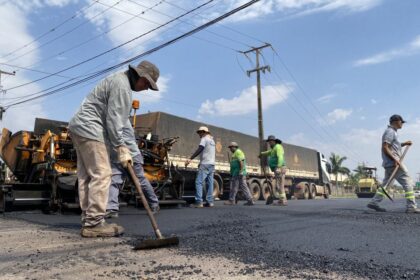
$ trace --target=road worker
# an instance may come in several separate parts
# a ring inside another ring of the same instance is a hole
[[[268,156],[268,163],[271,171],[274,172],[275,178],[276,189],[279,190],[279,200],[272,205],[287,206],[287,200],[285,190],[284,188],[285,176],[287,170],[285,161],[284,156],[284,151],[281,140],[277,139],[274,135],[270,135],[266,141],[269,143],[270,149],[266,151],[262,152],[260,156]]]
[[[251,194],[246,182],[246,162],[245,155],[236,142],[230,142],[229,148],[232,153],[232,157],[230,161],[230,172],[231,176],[230,183],[230,187],[229,200],[224,203],[226,205],[236,205],[236,196],[239,188],[241,190],[245,197],[247,201],[244,205],[249,206],[253,206],[254,204]]]
[[[402,154],[402,147],[412,145],[412,141],[408,141],[401,143],[399,140],[397,131],[402,128],[405,122],[400,115],[392,115],[389,120],[389,124],[382,136],[382,154],[383,166],[385,170],[385,174],[383,184],[387,183],[396,166],[398,169],[394,178],[399,182],[404,189],[406,201],[406,213],[420,213],[420,212],[415,201],[414,189],[414,183],[408,174],[407,168],[400,161]],[[379,204],[384,198],[385,194],[381,188],[378,188],[377,192],[367,206],[369,208],[379,212],[386,212],[386,209],[379,206]]]
[[[119,162],[125,167],[133,162],[130,150],[126,145],[123,136],[123,129],[127,124],[132,102],[132,91],[158,90],[156,83],[159,76],[159,70],[155,65],[147,61],[143,61],[136,67],[129,66],[127,71],[113,74],[101,81],[85,99],[78,110],[69,123],[69,128],[77,155],[78,185],[79,196],[82,213],[82,225],[81,236],[86,237],[106,237],[117,236],[123,233],[124,229],[120,226],[106,223],[104,219],[108,200],[109,188],[111,180],[110,149],[114,149],[118,156]]]
[[[208,129],[206,126],[202,126],[196,131],[200,138],[200,142],[198,148],[190,158],[185,162],[185,166],[188,166],[195,157],[200,156],[200,160],[195,183],[196,185],[195,204],[193,205],[195,208],[212,207],[214,206],[213,199],[213,186],[215,166],[215,142]],[[203,205],[203,186],[205,183],[207,187],[206,204]]]

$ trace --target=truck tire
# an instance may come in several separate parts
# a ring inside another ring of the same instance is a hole
[[[219,200],[220,198],[221,191],[220,189],[220,185],[218,181],[218,180],[215,179],[213,182],[213,197],[215,200]]]
[[[264,200],[267,200],[268,196],[269,198],[271,194],[270,187],[271,189],[271,183],[270,181],[265,179],[261,179],[260,182],[261,189],[262,193],[262,196]]]
[[[258,180],[254,178],[247,181],[249,189],[250,189],[251,195],[254,201],[255,200],[259,200],[262,196],[262,191],[261,186],[259,180]]]
[[[303,195],[303,199],[308,200],[310,196],[310,189],[309,185],[305,185],[305,187]]]
[[[309,189],[309,199],[315,199],[316,197],[316,186],[314,184],[310,184]]]
[[[324,195],[323,195],[325,199],[329,199],[331,192],[330,187],[331,186],[327,185],[325,186],[324,187]]]
[[[1,190],[0,191],[0,213],[2,213],[6,212],[6,197],[5,193]]]

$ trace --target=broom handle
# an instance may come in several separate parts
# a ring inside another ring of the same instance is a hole
[[[401,165],[397,165],[394,169],[386,184],[381,188],[386,189],[394,179],[395,176],[397,172]],[[410,146],[411,145],[407,145],[401,157],[399,162],[401,164]]]
[[[146,210],[153,228],[158,239],[162,239],[162,235],[159,229],[153,214],[145,197],[140,185],[140,183],[137,177],[131,164],[130,163],[127,165],[127,169],[132,180],[136,188],[136,189],[140,196],[143,205]]]

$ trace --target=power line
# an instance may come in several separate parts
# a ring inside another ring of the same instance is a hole
[[[194,34],[225,19],[238,12],[260,1],[261,0],[252,0],[212,20],[204,24],[170,40],[151,49],[138,55],[131,58],[120,63],[97,72],[85,78],[68,85],[62,87],[45,93],[28,99],[13,103],[7,105],[7,109],[11,107],[31,101],[40,98],[51,95],[84,82],[90,80],[103,74],[111,71],[117,68],[127,64],[142,57],[146,56],[160,50]]]
[[[246,47],[251,47],[251,46],[242,42],[217,33],[209,30],[207,30],[205,31],[219,37],[220,38],[243,45],[248,46]],[[167,14],[160,11],[152,10],[157,13],[165,16],[170,18],[174,18],[172,16]],[[127,0],[127,1],[144,8],[147,7],[143,5],[132,0]],[[188,20],[182,20],[180,19],[181,22],[187,24],[191,26],[196,27],[196,25],[187,21]],[[194,15],[199,15],[197,14],[196,14]],[[166,1],[165,2],[166,4]]]
[[[330,142],[327,138],[326,139],[322,133],[321,133],[308,121],[307,120],[286,98],[285,101],[289,108],[291,108],[294,113],[315,133],[320,139],[326,143],[330,143]],[[293,91],[290,87],[286,86],[292,96],[294,95],[293,92]],[[276,87],[273,87],[273,88],[278,94],[283,95]],[[262,77],[267,81],[270,82],[270,80],[265,76]],[[351,158],[348,159],[356,163],[358,162],[356,161]]]
[[[51,59],[76,49],[103,36],[120,27],[126,24],[137,17],[138,16],[147,12],[147,11],[152,9],[158,6],[164,2],[164,0],[161,0],[156,4],[148,9],[144,10],[128,19],[113,27],[89,39],[72,46],[72,47],[66,49],[54,54],[35,63],[26,67],[32,67],[38,65]],[[0,63],[0,64],[4,64],[5,63]]]
[[[132,39],[121,44],[106,51],[94,56],[90,58],[73,65],[65,68],[54,73],[35,80],[12,87],[8,89],[9,91],[18,88],[31,84],[35,83],[42,80],[46,79],[52,76],[69,70],[79,66],[95,59],[113,51],[126,45],[147,35],[173,22],[177,20],[177,19],[187,15],[193,11],[197,10],[206,5],[214,1],[215,0],[210,0],[206,2],[197,7],[192,10],[185,13],[161,25],[133,38]]]
[[[42,38],[51,33],[54,32],[62,26],[66,24],[68,22],[74,19],[83,11],[88,9],[97,3],[96,2],[96,1],[82,8],[77,11],[70,17],[66,19],[57,25],[51,28],[47,31],[41,34],[35,38],[31,41],[4,55],[0,57],[0,59],[5,58],[29,46],[38,41]]]
[[[267,43],[255,37],[245,33],[238,30],[225,25],[226,24],[219,23],[220,26],[226,29],[234,32],[250,39],[254,40],[259,43],[263,44]],[[178,5],[171,2],[172,1],[165,0],[165,3],[177,8],[185,11],[186,9]],[[201,15],[199,14],[193,14],[194,16],[198,16],[202,18],[202,19],[209,20],[209,18]]]
[[[111,9],[111,7],[109,7],[109,8],[102,11],[88,19],[85,20],[71,29],[60,35],[50,40],[43,43],[39,46],[18,56],[8,60],[5,62],[7,63],[25,56],[33,52],[41,47],[48,45],[51,43],[56,41],[61,38],[66,36],[79,28],[87,23]],[[116,6],[116,5],[125,0],[120,0],[115,3],[111,6]],[[95,4],[100,2],[97,0],[96,0]]]
[[[272,48],[274,53],[278,58],[281,63],[287,72],[296,84],[300,90],[304,95],[307,98],[304,100],[308,101],[315,110],[319,116],[323,123],[325,123],[329,128],[329,130],[321,126],[321,127],[325,133],[327,133],[330,137],[339,139],[339,135],[338,134],[325,118],[318,108],[314,103],[311,98],[306,92],[303,88],[299,81],[297,80],[291,71],[284,62],[274,48]],[[343,142],[342,143],[343,147],[350,153],[358,159],[363,158],[363,157],[349,147]],[[274,68],[274,74],[280,78],[280,76]],[[301,104],[305,111],[309,113],[305,106],[301,102]]]
[[[24,67],[16,65],[5,63],[0,63],[0,65],[4,65],[13,68],[15,68],[28,71],[44,74],[46,74],[60,77],[65,78],[69,78],[68,76],[58,75],[60,74],[54,75],[53,73],[47,72],[40,70],[32,68]]]

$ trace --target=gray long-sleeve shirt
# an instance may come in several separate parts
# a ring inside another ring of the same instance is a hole
[[[123,133],[124,127],[129,123],[128,119],[131,108],[132,100],[132,92],[129,80],[126,74],[121,72],[109,76],[100,82],[85,99],[76,113],[70,121],[69,128],[71,132],[83,137],[109,144],[113,148],[123,145],[126,145],[124,140]]]

